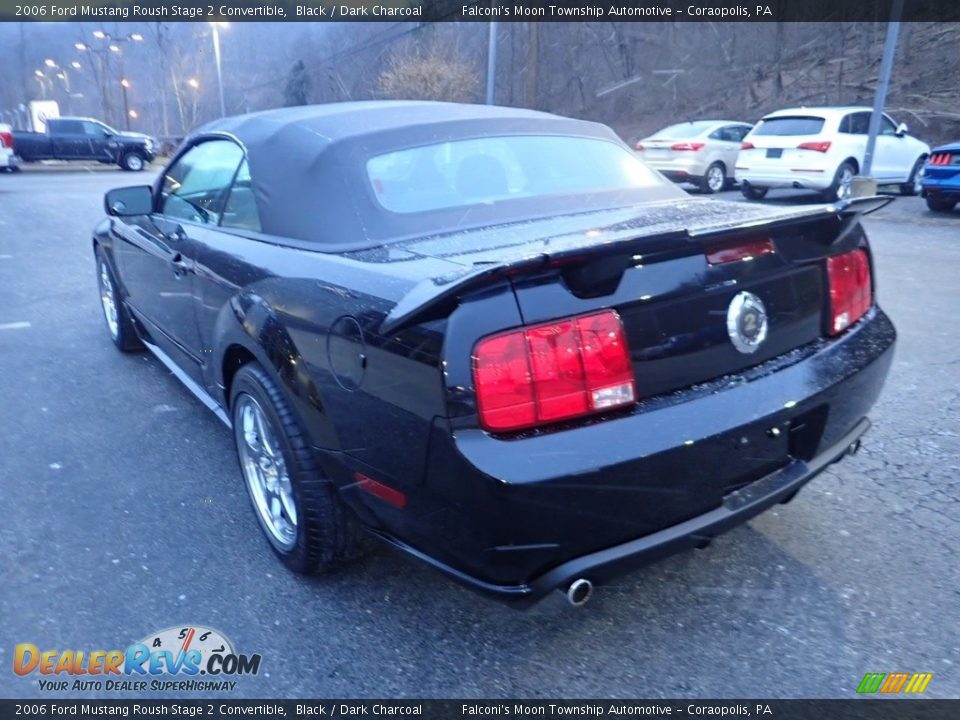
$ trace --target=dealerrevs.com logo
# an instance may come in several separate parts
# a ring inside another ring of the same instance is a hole
[[[230,641],[218,631],[201,626],[176,626],[154,633],[122,650],[42,650],[33,643],[18,643],[14,650],[14,673],[23,677],[37,677],[38,689],[46,691],[178,691],[232,691],[238,682],[233,677],[258,674],[262,657],[258,654],[242,654],[235,652]]]

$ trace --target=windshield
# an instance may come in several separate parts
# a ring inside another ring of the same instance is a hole
[[[380,205],[394,213],[413,213],[481,204],[488,205],[503,201],[569,194],[585,194],[604,191],[660,187],[664,181],[625,148],[613,142],[598,139],[562,136],[509,136],[460,140],[395,151],[370,158],[366,166],[368,180]]]
[[[820,133],[824,124],[824,118],[812,116],[782,116],[761,120],[752,134],[756,136],[786,136],[815,135]]]

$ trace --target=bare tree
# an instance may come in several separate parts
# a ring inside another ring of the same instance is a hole
[[[439,100],[462,102],[476,101],[479,84],[473,65],[458,60],[450,48],[437,41],[430,41],[424,46],[412,46],[390,55],[385,69],[380,75],[377,82],[380,93],[383,97],[412,99]]]

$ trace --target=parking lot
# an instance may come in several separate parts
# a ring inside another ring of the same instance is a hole
[[[261,673],[239,680],[234,696],[369,697],[850,697],[866,672],[933,672],[927,697],[960,697],[960,586],[956,561],[960,537],[960,208],[947,216],[929,212],[920,198],[901,198],[866,221],[878,267],[879,299],[901,332],[895,363],[861,452],[817,477],[798,497],[720,538],[707,550],[684,553],[602,588],[585,608],[573,609],[558,594],[521,613],[475,595],[412,559],[380,547],[350,571],[316,579],[293,576],[276,561],[259,531],[239,475],[230,433],[150,354],[122,355],[111,345],[102,319],[92,262],[90,230],[102,218],[102,193],[113,186],[150,182],[153,176],[100,168],[33,169],[0,177],[0,489],[6,519],[0,526],[0,693],[5,697],[42,696],[35,680],[10,673],[14,644],[30,641],[44,649],[122,648],[154,631],[180,624],[203,624],[222,631],[240,652],[262,654]],[[770,202],[802,203],[815,201],[798,193],[771,193]],[[721,197],[742,202],[739,191]]]

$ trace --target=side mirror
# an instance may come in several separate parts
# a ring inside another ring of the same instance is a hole
[[[153,210],[153,203],[152,190],[150,186],[143,185],[113,189],[107,192],[104,198],[104,207],[108,215],[118,217],[130,217],[150,214]]]
[[[900,123],[897,127],[895,134],[899,137],[905,136],[908,132],[908,126],[904,123]]]

